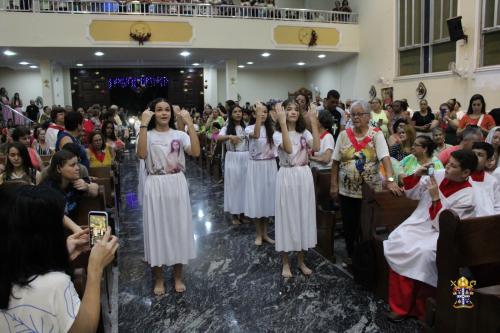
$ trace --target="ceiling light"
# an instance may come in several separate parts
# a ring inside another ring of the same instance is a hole
[[[39,67],[35,65],[31,65],[31,66],[28,67],[34,69],[38,68]]]
[[[9,50],[5,50],[3,53],[4,55],[9,56],[13,56],[17,54],[18,53]]]
[[[297,65],[299,66],[303,66],[306,64],[303,62],[298,62]]]
[[[262,52],[262,57],[269,57],[271,54],[267,52],[263,53]]]
[[[201,64],[197,63],[193,63],[192,66],[198,66]]]
[[[105,54],[103,52],[99,51],[98,51],[93,54],[96,56],[102,56]]]
[[[250,61],[246,63],[248,64],[246,65],[252,65],[255,63]]]
[[[184,74],[186,72],[184,70],[180,70],[180,74]]]
[[[188,57],[191,53],[187,51],[184,51],[179,54],[184,57]]]
[[[326,55],[324,54],[319,54],[318,57],[319,58],[321,59],[326,57]]]
[[[22,62],[19,62],[19,64],[25,66],[25,65],[29,65],[29,62],[24,61],[20,61]]]
[[[82,67],[85,66],[81,63],[77,63],[76,66],[78,67]]]
[[[239,66],[237,67],[242,69],[246,67],[243,65],[237,65]]]

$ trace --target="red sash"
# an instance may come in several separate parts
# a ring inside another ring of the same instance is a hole
[[[369,135],[368,135],[360,142],[357,140],[351,128],[349,128],[345,130],[350,141],[356,152],[358,152],[362,150],[372,141],[373,137]],[[377,128],[372,129],[375,132],[377,132],[381,129]]]
[[[329,132],[326,130],[321,134],[320,139],[321,141]]]
[[[105,151],[95,151],[93,147],[91,145],[89,148],[95,156],[97,160],[101,162],[102,163],[104,161],[106,153]]]
[[[60,131],[64,131],[66,129],[62,126],[60,126],[55,124],[51,124],[47,127],[49,128],[56,129]]]

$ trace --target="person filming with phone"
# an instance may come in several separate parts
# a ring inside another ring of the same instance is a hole
[[[0,287],[0,332],[96,332],[100,315],[100,295],[101,277],[106,266],[111,263],[119,246],[117,237],[110,234],[112,229],[108,228],[103,238],[95,243],[90,253],[87,270],[87,279],[83,297],[81,301],[71,280],[70,262],[89,249],[89,235],[86,229],[72,235],[66,238],[62,222],[64,211],[64,201],[60,193],[51,188],[12,184],[0,187],[0,216],[2,216],[3,238],[0,249],[1,262]]]

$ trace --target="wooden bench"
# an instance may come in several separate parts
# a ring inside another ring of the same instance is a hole
[[[362,188],[362,196],[361,225],[362,241],[371,241],[376,260],[376,277],[373,292],[379,297],[387,301],[388,293],[388,265],[385,258],[383,248],[383,241],[386,240],[390,232],[403,222],[413,213],[417,206],[419,201],[406,198],[405,196],[399,197],[394,196],[390,191],[384,190],[377,192],[369,185],[365,183]]]
[[[217,142],[216,147],[212,155],[211,155],[207,161],[207,164],[210,164],[210,168],[209,171],[216,181],[220,180],[222,176],[222,168],[223,150],[223,144],[225,144],[221,142]]]
[[[426,332],[479,332],[483,333],[500,332],[500,298],[494,295],[489,295],[477,290],[471,298],[475,308],[469,309],[455,309],[451,281],[457,281],[464,273],[463,267],[467,267],[473,278],[477,283],[474,289],[500,285],[500,215],[461,220],[453,211],[445,210],[439,217],[440,233],[437,245],[436,261],[438,272],[438,282],[435,301],[428,301],[426,320]],[[470,280],[471,276],[465,276]]]
[[[209,150],[210,146],[210,142],[208,141],[205,133],[198,133],[198,137],[200,145],[200,155],[198,158],[198,162],[200,167],[203,167],[204,163],[208,164],[207,161],[207,153]],[[207,141],[208,143],[208,148],[207,145]]]
[[[313,168],[312,170],[315,188],[316,208],[317,239],[318,243],[316,249],[324,256],[335,263],[334,248],[334,235],[336,220],[336,212],[333,208],[332,199],[331,201],[330,196],[331,170],[320,170]]]

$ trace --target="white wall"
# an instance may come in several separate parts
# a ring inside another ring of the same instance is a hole
[[[303,0],[275,0],[275,3],[276,7],[281,8],[306,8],[305,5],[305,1]]]
[[[308,88],[306,78],[306,72],[301,70],[253,70],[246,69],[238,71],[237,90],[241,98],[242,105],[247,101],[252,103],[257,100],[266,101],[270,99],[286,99],[288,96],[288,92],[293,92],[302,87]],[[221,103],[226,100],[225,91],[225,75],[224,70],[219,70],[217,75],[218,83],[218,98]]]
[[[40,73],[38,70],[24,70],[15,71],[8,68],[0,68],[0,87],[5,87],[9,94],[10,99],[18,91],[25,107],[28,105],[30,99],[35,99],[39,96],[42,96],[42,85]]]

